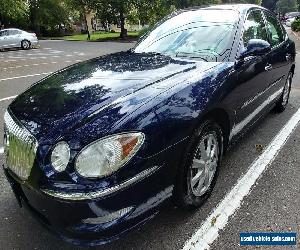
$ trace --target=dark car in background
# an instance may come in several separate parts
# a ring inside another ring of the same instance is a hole
[[[141,39],[133,49],[96,58],[67,67],[34,84],[11,103],[5,114],[5,148],[6,160],[4,171],[20,204],[28,209],[46,226],[63,239],[75,244],[92,245],[104,244],[118,238],[131,229],[138,227],[156,214],[163,203],[172,197],[179,206],[186,208],[200,207],[210,195],[216,182],[223,154],[229,144],[235,141],[261,117],[273,108],[280,112],[284,110],[288,102],[295,65],[295,46],[274,14],[266,9],[253,5],[221,5],[177,11],[164,19],[145,35]]]

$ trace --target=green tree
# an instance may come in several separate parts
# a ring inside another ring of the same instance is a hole
[[[28,22],[29,15],[28,14],[28,5],[26,0],[0,0],[0,26],[4,25],[5,27],[10,26],[22,27],[26,27]]]
[[[154,0],[150,2],[146,0],[139,0],[141,1],[136,1],[135,6],[135,11],[131,11],[129,18],[131,18],[135,16],[135,21],[140,20],[143,25],[146,24],[151,24],[151,25],[155,23],[172,12],[176,10],[175,2],[166,0]]]
[[[276,11],[284,14],[288,12],[290,12],[297,11],[298,9],[297,1],[295,0],[279,0],[276,5]]]
[[[185,8],[189,7],[189,1],[187,0],[178,0],[177,2],[177,6],[180,8]]]
[[[266,8],[272,10],[270,11],[274,11],[276,7],[277,2],[279,1],[277,0],[262,0],[262,4],[261,5]]]
[[[69,25],[69,12],[65,3],[59,0],[29,0],[29,12],[31,27],[39,36],[42,28],[43,34],[48,33],[53,34],[53,32],[58,30]]]
[[[94,5],[95,1],[93,0],[65,0],[65,4],[69,7],[71,16],[75,18],[76,19],[80,19],[84,21],[87,28],[87,21],[86,14],[91,12],[95,7]]]
[[[189,0],[188,2],[189,6],[199,6],[204,5],[215,4],[219,4],[223,1],[219,0]]]
[[[85,0],[87,6],[93,10],[96,14],[97,18],[101,20],[104,25],[113,23],[115,24],[119,24],[121,30],[120,37],[124,39],[127,35],[127,31],[125,28],[125,24],[126,20],[136,23],[139,21],[144,24],[149,23],[151,24],[157,21],[174,10],[175,10],[175,4],[172,2],[177,2],[174,0],[154,0],[150,1],[146,0]],[[67,0],[70,1],[77,1],[75,0]]]
[[[131,10],[134,8],[135,4],[135,0],[90,0],[89,6],[93,6],[93,10],[95,10],[98,18],[103,21],[105,22],[112,23],[117,23],[120,25],[121,31],[120,36],[121,38],[125,38],[127,36],[127,32],[125,28],[125,22],[126,18],[130,15]]]

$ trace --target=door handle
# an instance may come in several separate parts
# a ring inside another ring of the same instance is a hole
[[[273,69],[272,65],[268,63],[265,67],[265,70],[268,71],[272,70]]]
[[[287,53],[286,56],[286,60],[289,61],[290,61],[292,57],[291,54]]]

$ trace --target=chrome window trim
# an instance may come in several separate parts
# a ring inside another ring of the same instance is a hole
[[[160,167],[161,166],[155,166],[153,167],[145,170],[131,178],[119,184],[109,188],[102,190],[98,191],[94,191],[85,193],[86,192],[68,192],[70,193],[64,192],[56,191],[48,189],[41,189],[42,192],[50,196],[61,199],[66,200],[81,201],[88,200],[105,197],[106,196],[112,194],[116,192],[124,189],[131,185],[140,181],[144,179],[152,174],[157,171]]]

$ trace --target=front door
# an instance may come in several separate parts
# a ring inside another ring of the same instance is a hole
[[[285,81],[287,74],[289,71],[289,60],[293,57],[289,53],[287,48],[288,44],[285,41],[284,32],[275,15],[274,15],[268,11],[263,11],[266,19],[267,28],[269,36],[269,42],[271,45],[272,49],[270,53],[270,58],[269,62],[272,69],[270,76],[270,83],[272,88],[272,92],[278,91],[278,89],[284,86]]]
[[[267,104],[264,102],[266,98],[266,93],[269,84],[268,73],[266,70],[266,66],[268,66],[269,60],[269,54],[259,56],[250,56],[244,59],[244,61],[236,68],[237,80],[237,85],[232,94],[235,103],[234,104],[236,114],[235,125],[232,131],[231,137],[235,136],[245,127],[254,122],[257,116]],[[249,12],[244,24],[243,38],[241,51],[247,47],[248,42],[252,39],[261,39],[267,41],[268,38],[262,12],[257,9]]]

